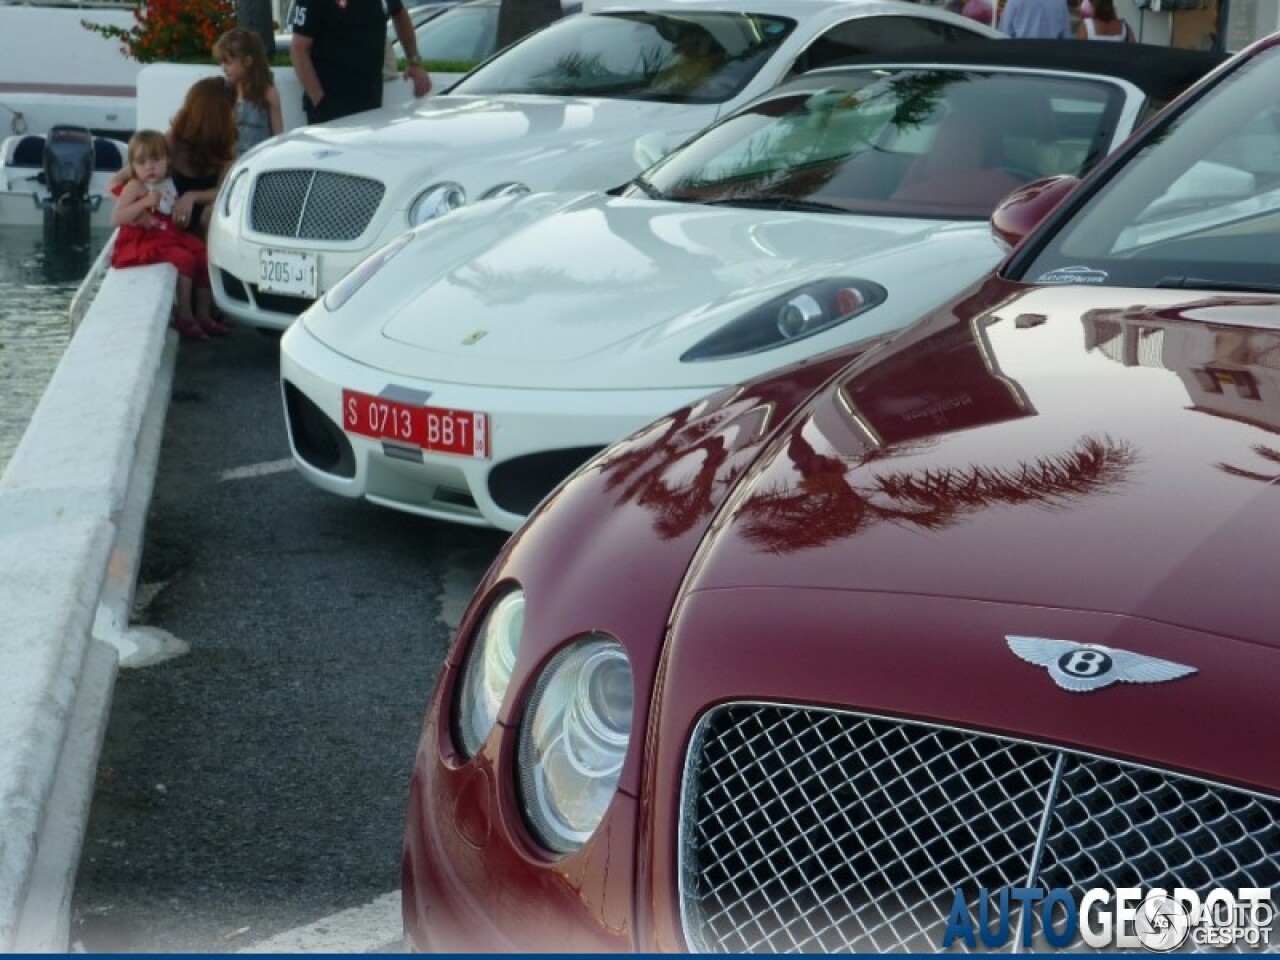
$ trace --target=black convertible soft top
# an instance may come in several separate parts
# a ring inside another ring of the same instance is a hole
[[[842,60],[839,64],[818,68],[805,76],[818,76],[848,67],[875,65],[911,65],[925,63],[966,66],[1018,67],[1072,71],[1125,79],[1157,101],[1169,101],[1227,59],[1229,55],[1207,51],[1178,49],[1148,44],[1118,43],[1072,39],[986,39],[916,47],[888,53],[870,54]]]

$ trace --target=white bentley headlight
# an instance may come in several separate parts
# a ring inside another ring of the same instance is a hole
[[[483,193],[480,198],[481,200],[505,197],[521,196],[531,192],[531,188],[522,183],[513,181],[498,184]]]
[[[466,193],[462,186],[454,182],[444,182],[433,185],[418,195],[410,206],[408,214],[409,226],[415,227],[438,217],[443,216],[465,205],[467,201]]]
[[[455,729],[459,748],[469,758],[478,753],[493,727],[511,679],[523,629],[525,603],[523,591],[515,589],[500,597],[487,612],[476,633],[462,671],[456,698]]]
[[[550,662],[536,684],[521,727],[519,749],[519,776],[521,804],[533,833],[540,842],[556,853],[568,853],[580,847],[598,826],[616,790],[631,736],[634,697],[632,668],[623,647],[613,639],[597,635],[586,638],[561,652]]]
[[[224,215],[230,218],[234,215],[243,199],[249,180],[247,168],[243,167],[234,173],[230,181],[224,189],[222,206]]]
[[[364,284],[414,238],[412,231],[403,233],[370,255],[349,272],[323,296],[324,307],[331,312],[340,309]]]

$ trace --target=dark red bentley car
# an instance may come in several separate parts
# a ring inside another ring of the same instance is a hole
[[[1041,220],[996,272],[949,305],[888,339],[825,355],[686,407],[608,450],[559,488],[511,540],[477,591],[430,706],[416,759],[403,853],[405,943],[424,950],[787,952],[980,950],[1026,942],[1095,950],[1181,934],[1183,949],[1276,948],[1272,894],[1280,883],[1280,161],[1280,39],[1258,45],[1201,84],[1081,184],[1061,180],[1026,188],[997,211],[994,228],[1010,241]],[[1206,909],[1228,898],[1249,910]]]

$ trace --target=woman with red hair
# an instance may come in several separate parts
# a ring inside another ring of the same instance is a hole
[[[167,135],[172,155],[171,174],[179,194],[173,213],[174,224],[202,238],[206,235],[213,203],[222,181],[235,159],[237,135],[235,116],[236,91],[222,75],[200,79],[189,89],[182,105],[173,118]]]

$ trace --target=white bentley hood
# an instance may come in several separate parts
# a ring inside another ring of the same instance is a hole
[[[985,223],[947,224],[930,220],[759,210],[617,198],[596,194],[542,194],[472,206],[423,229],[334,314],[317,304],[303,320],[322,341],[355,361],[402,375],[481,385],[594,389],[720,386],[840,344],[899,328],[976,280],[1001,257]],[[780,295],[831,277],[857,277],[881,284],[888,292],[886,303],[808,340],[732,360],[681,362],[680,355],[722,326]]]
[[[252,155],[245,161],[257,174],[274,169],[321,169],[363,176],[378,176],[403,206],[435,176],[460,181],[474,196],[498,182],[518,180],[536,189],[553,189],[573,175],[573,187],[613,187],[631,178],[640,168],[631,158],[633,141],[642,133],[655,130],[670,132],[673,146],[716,119],[717,105],[686,105],[640,101],[517,95],[489,97],[442,94],[398,107],[388,107],[320,125],[304,127],[272,140],[269,148]],[[580,171],[593,169],[595,158],[600,158],[600,182],[582,182]]]

